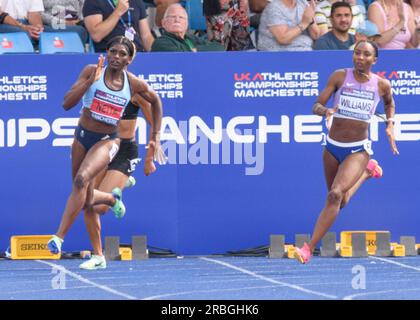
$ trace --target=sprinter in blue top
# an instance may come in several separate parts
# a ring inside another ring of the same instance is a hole
[[[150,127],[150,138],[155,130],[153,124],[157,122],[153,119],[159,116],[159,110],[153,110],[151,105],[146,101],[140,95],[136,94],[127,106],[119,124],[118,135],[121,141],[119,150],[116,156],[103,173],[98,174],[94,181],[95,189],[105,192],[110,192],[116,188],[124,189],[135,185],[136,181],[132,175],[140,161],[138,151],[138,144],[135,137],[137,126],[137,120],[139,109],[141,108],[143,115]],[[101,216],[107,212],[110,207],[103,204],[88,207],[84,212],[84,218],[91,243],[93,251],[90,259],[84,262],[79,266],[81,269],[90,270],[104,269],[108,266],[102,250],[101,233]],[[143,157],[144,169],[144,174],[148,176],[156,171],[154,160],[163,165],[166,161],[166,157],[160,147],[158,136],[149,141],[146,155]],[[156,154],[155,150],[159,150],[157,159]]]
[[[110,40],[107,47],[107,66],[104,68],[104,57],[100,57],[97,65],[89,65],[85,67],[78,79],[64,98],[63,106],[66,111],[72,108],[83,98],[83,106],[72,146],[72,168],[73,186],[64,211],[58,231],[48,243],[49,250],[55,254],[60,253],[62,244],[65,236],[82,209],[99,204],[105,204],[110,206],[118,218],[125,215],[125,207],[121,200],[121,188],[115,188],[111,193],[101,192],[93,188],[93,179],[106,168],[118,151],[120,142],[117,133],[118,125],[126,107],[133,96],[137,93],[148,102],[156,113],[152,125],[154,130],[150,138],[154,145],[160,146],[158,141],[162,115],[162,106],[160,98],[146,83],[126,70],[128,65],[132,62],[136,52],[135,45],[127,38],[119,36]],[[159,153],[160,149],[155,147],[154,152]]]
[[[321,116],[325,116],[327,120],[333,119],[327,138],[327,143],[323,153],[324,173],[328,189],[328,193],[325,205],[318,218],[310,242],[302,247],[295,250],[295,258],[302,263],[308,263],[315,247],[335,221],[340,209],[344,207],[362,184],[370,177],[378,177],[382,176],[382,170],[374,160],[369,158],[372,154],[371,144],[368,138],[369,123],[374,115],[379,99],[383,99],[387,121],[386,134],[393,154],[398,154],[394,136],[394,125],[395,104],[392,95],[390,82],[372,73],[371,68],[376,62],[378,55],[378,46],[367,39],[356,43],[353,55],[353,68],[336,70],[329,79],[325,88],[320,94],[313,108],[314,113]],[[325,105],[334,93],[334,107],[328,109]]]

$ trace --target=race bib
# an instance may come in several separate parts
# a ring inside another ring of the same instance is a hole
[[[340,94],[339,103],[339,108],[338,113],[344,116],[362,120],[370,120],[372,114],[374,110],[375,105],[374,96],[375,93],[371,91],[361,90],[356,89],[352,88],[344,88]]]
[[[92,113],[92,117],[98,121],[113,125],[117,125],[121,117],[125,107],[126,103],[126,99],[118,97],[114,95],[98,90],[96,90],[90,109]]]

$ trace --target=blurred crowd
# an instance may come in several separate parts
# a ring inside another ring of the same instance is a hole
[[[420,0],[349,0],[343,1],[329,0],[136,0],[0,0],[0,33],[26,32],[36,49],[42,32],[76,32],[88,52],[105,52],[106,44],[113,36],[124,35],[134,42],[138,51],[291,51],[352,49],[356,42],[363,39],[369,39],[377,43],[381,49],[420,49]],[[204,26],[192,28],[200,23]]]

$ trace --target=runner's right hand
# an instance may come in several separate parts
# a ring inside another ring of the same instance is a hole
[[[99,80],[104,67],[104,65],[105,57],[101,54],[98,59],[98,63],[97,63],[95,72],[92,72],[92,73],[88,80],[89,80],[90,83],[93,83]]]
[[[325,116],[326,126],[329,131],[332,124],[333,115],[338,111],[338,105],[332,108],[328,108],[325,113]]]

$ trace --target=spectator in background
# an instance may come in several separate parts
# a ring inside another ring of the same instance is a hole
[[[381,37],[376,41],[380,48],[385,49],[393,49],[416,48],[418,45],[419,40],[416,34],[416,29],[413,11],[409,5],[401,0],[378,0],[371,4],[368,9],[368,14],[369,20],[376,24],[381,35]]]
[[[154,2],[156,6],[156,10],[155,23],[157,27],[162,27],[162,20],[166,11],[168,7],[172,4],[180,3],[180,0],[154,0]]]
[[[355,45],[357,42],[362,41],[366,41],[368,40],[376,43],[379,37],[381,37],[381,36],[376,25],[370,21],[366,20],[364,25],[363,25],[356,30],[355,39],[355,44],[351,46],[349,49],[354,50]]]
[[[19,32],[26,31],[34,43],[38,40],[40,35],[44,30],[41,14],[44,10],[42,0],[0,0],[0,11],[3,12],[3,24],[0,25],[0,33]]]
[[[180,52],[185,51],[190,51],[194,52],[201,51],[224,51],[224,47],[220,43],[203,40],[196,36],[187,34],[188,26],[188,16],[186,10],[179,4],[172,4],[167,9],[162,20],[163,31],[161,36],[155,40],[152,46],[152,51],[176,51]]]
[[[203,0],[203,11],[206,17],[207,23],[207,34],[210,41],[215,40],[219,42],[229,51],[237,51],[254,49],[254,47],[251,40],[249,27],[250,25],[248,0]]]
[[[413,12],[415,24],[415,30],[418,41],[419,42],[417,48],[419,48],[420,50],[420,38],[419,40],[420,34],[420,0],[406,0],[406,1],[411,7]]]
[[[315,14],[315,0],[308,2],[305,0],[273,0],[267,5],[262,14],[259,29],[258,49],[266,51],[305,51],[312,50],[313,40],[317,39],[319,35],[319,30],[317,25],[313,23]]]
[[[150,51],[154,38],[151,32],[146,13],[144,2],[141,0],[85,0],[83,8],[84,23],[93,41],[96,52],[102,52],[106,51],[106,45],[114,36],[125,36],[135,43],[137,51]]]
[[[82,43],[87,43],[88,39],[88,35],[87,31],[84,27],[83,22],[82,12],[82,8],[80,0],[43,0],[44,8],[44,12],[41,14],[44,25],[51,27],[45,31],[64,32],[76,32],[81,39]]]
[[[324,35],[326,33],[331,30],[332,27],[330,17],[331,12],[331,8],[334,3],[340,0],[322,0],[316,5],[315,21],[320,29],[320,35]],[[354,35],[357,28],[362,25],[365,19],[360,8],[356,3],[355,0],[348,0],[349,4],[351,5],[353,17],[352,24],[350,28],[349,33]]]
[[[330,18],[332,27],[332,29],[315,41],[314,46],[314,50],[348,50],[355,42],[355,36],[349,33],[350,25],[351,27],[353,17],[352,13],[352,9],[349,3],[340,1],[341,2],[336,2],[332,5]]]
[[[0,33],[16,32],[20,32],[22,31],[28,33],[28,35],[32,38],[36,37],[38,34],[38,28],[34,26],[30,25],[26,25],[18,21],[13,18],[6,12],[2,12],[0,8]]]

